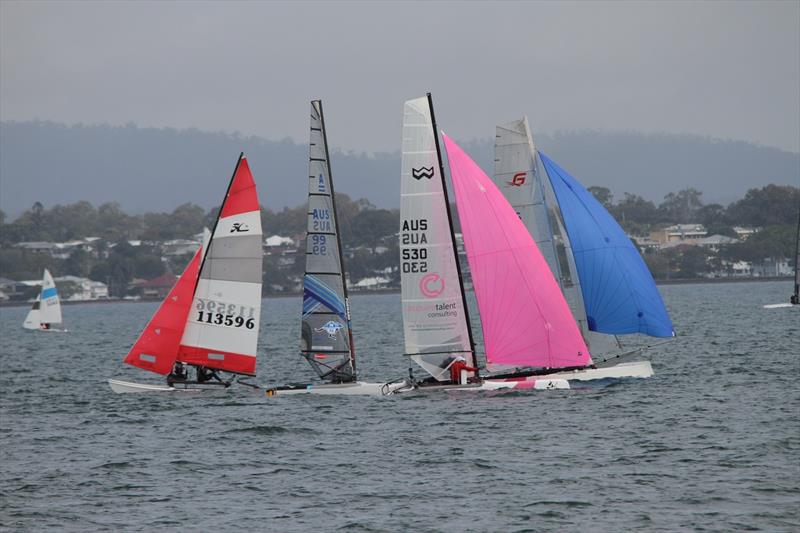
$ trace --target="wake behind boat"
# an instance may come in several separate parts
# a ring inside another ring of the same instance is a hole
[[[262,260],[260,208],[254,182],[246,158],[241,153],[212,231],[207,233],[203,243],[124,359],[125,363],[158,374],[167,375],[167,386],[137,384],[109,379],[112,390],[118,393],[149,392],[171,392],[177,390],[198,390],[227,388],[234,379],[221,377],[217,372],[248,376],[255,376],[257,343],[260,320]],[[195,370],[196,379],[191,379],[188,370],[192,366]]]

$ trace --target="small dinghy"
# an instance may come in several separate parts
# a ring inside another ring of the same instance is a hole
[[[212,232],[206,231],[204,242],[147,325],[123,362],[157,374],[168,376],[167,386],[139,384],[109,379],[112,390],[117,393],[219,390],[228,387],[236,376],[254,376],[256,369],[256,353],[261,311],[262,237],[260,210],[254,181],[245,157],[241,153]],[[188,367],[195,367],[196,379],[188,375]],[[230,376],[224,379],[217,372],[226,372]]]
[[[45,269],[43,275],[41,290],[33,304],[23,323],[23,328],[30,330],[44,332],[66,332],[67,330],[62,327],[62,316],[60,299],[56,288],[55,283],[49,270]]]

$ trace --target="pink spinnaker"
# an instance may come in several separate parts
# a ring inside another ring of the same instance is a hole
[[[591,364],[591,357],[571,312],[549,267],[528,231],[504,196],[487,176],[455,142],[443,134],[463,236],[482,322],[487,364],[492,365],[561,368]]]

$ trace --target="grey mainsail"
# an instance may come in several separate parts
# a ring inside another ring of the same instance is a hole
[[[306,266],[303,282],[304,293],[301,326],[301,352],[320,377],[331,382],[347,382],[356,380],[355,358],[351,328],[350,312],[337,218],[322,104],[319,100],[311,101],[308,181],[309,185],[306,239]]]

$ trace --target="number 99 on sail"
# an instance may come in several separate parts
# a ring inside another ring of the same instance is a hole
[[[311,235],[311,253],[314,255],[325,255],[327,252],[327,236],[323,235]]]

